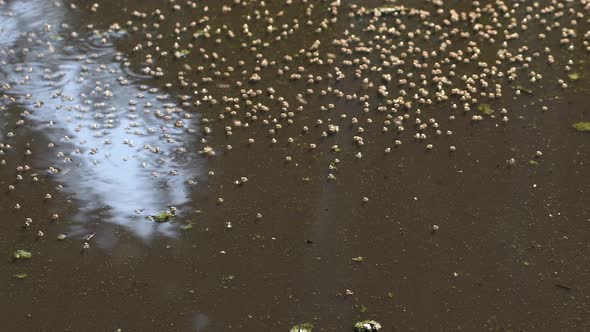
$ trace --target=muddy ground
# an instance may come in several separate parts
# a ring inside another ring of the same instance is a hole
[[[312,1],[160,1],[0,0],[0,254],[1,324],[8,331],[286,331],[298,323],[313,323],[315,331],[352,331],[356,321],[372,318],[386,331],[590,331],[590,133],[576,130],[574,123],[590,122],[587,34],[590,9],[585,1],[477,1]],[[437,80],[449,81],[440,85],[448,97],[435,94]],[[33,257],[13,257],[16,250],[25,250]],[[466,14],[453,21],[453,12]],[[449,50],[439,45],[448,38]],[[426,30],[433,37],[421,39]]]

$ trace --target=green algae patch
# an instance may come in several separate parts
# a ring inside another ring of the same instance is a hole
[[[580,79],[581,78],[579,73],[577,73],[573,72],[575,73],[570,73],[568,76],[571,81],[574,82]]]
[[[171,211],[167,210],[150,216],[148,218],[154,221],[159,223],[163,223],[171,221],[174,216],[174,215]]]
[[[293,326],[290,330],[290,332],[312,332],[314,325],[310,323],[304,323]]]
[[[579,122],[574,124],[573,123],[573,128],[578,131],[581,132],[590,132],[590,122]]]
[[[363,320],[365,321],[360,321],[355,323],[353,327],[354,327],[355,332],[373,332],[380,331],[382,327],[381,328],[381,324],[373,320]]]
[[[490,104],[481,104],[477,106],[477,110],[483,114],[489,116],[493,115],[494,111],[491,106]]]
[[[31,259],[32,257],[32,253],[24,250],[15,250],[12,255],[14,259]]]

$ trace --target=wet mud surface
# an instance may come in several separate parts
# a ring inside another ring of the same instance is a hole
[[[2,329],[9,331],[287,331],[297,324],[312,323],[315,331],[353,331],[354,322],[370,319],[380,322],[382,331],[584,331],[590,329],[590,135],[582,124],[590,121],[589,27],[590,5],[587,1],[299,1],[156,1],[0,0],[0,226]]]

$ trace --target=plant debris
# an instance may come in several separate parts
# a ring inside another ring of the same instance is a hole
[[[384,6],[378,7],[374,9],[373,14],[376,16],[385,15],[396,14],[400,12],[405,11],[406,8],[403,6],[386,6],[388,5]]]
[[[222,281],[227,282],[233,281],[235,278],[235,276],[233,275],[226,275],[222,277]]]
[[[193,224],[189,222],[182,226],[181,227],[182,230],[189,230],[193,228]]]
[[[381,329],[381,324],[373,320],[363,320],[365,321],[360,321],[355,323],[354,326],[354,330],[357,332],[371,332],[380,331]]]
[[[490,104],[480,104],[479,106],[478,104],[477,110],[483,114],[486,115],[490,116],[493,115],[494,111],[491,106]]]
[[[314,325],[310,323],[304,323],[293,326],[290,330],[290,332],[312,332]]]
[[[568,290],[571,290],[571,287],[558,283],[554,283],[555,286],[562,289],[570,291]]]
[[[29,252],[24,250],[17,250],[13,252],[13,257],[16,259],[28,259],[32,258],[32,253]]]
[[[573,124],[573,128],[580,132],[590,132],[590,122],[580,122]]]
[[[531,95],[535,93],[531,90],[524,87],[520,85],[519,85],[515,87],[517,88],[516,89],[520,91]]]

